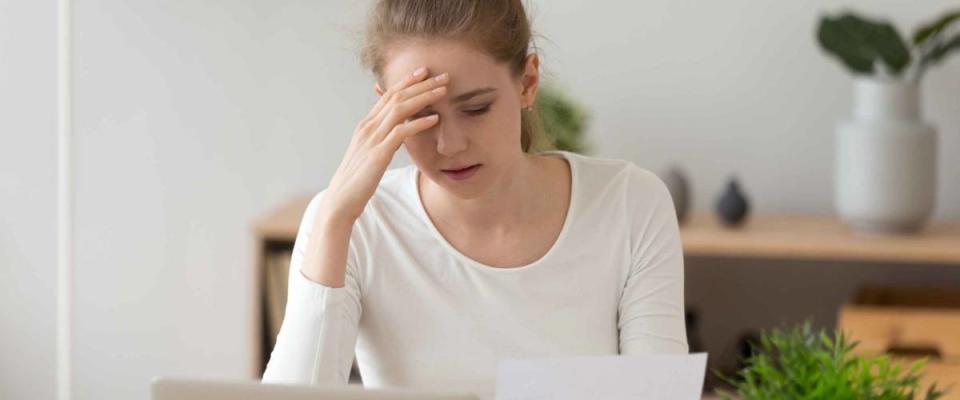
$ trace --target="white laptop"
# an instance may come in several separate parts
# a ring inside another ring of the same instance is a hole
[[[365,389],[359,385],[320,386],[316,385],[264,384],[258,381],[218,381],[166,378],[158,377],[153,380],[151,386],[151,400],[357,400],[480,400],[476,395],[459,392],[431,392],[401,389]]]

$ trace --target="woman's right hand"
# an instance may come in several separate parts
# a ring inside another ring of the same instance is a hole
[[[351,223],[359,217],[372,197],[393,157],[405,139],[428,129],[438,123],[439,115],[434,114],[407,121],[410,116],[442,98],[446,93],[449,77],[446,73],[424,80],[427,75],[427,69],[422,67],[385,92],[367,115],[356,127],[345,155],[326,190],[322,203],[322,209],[330,218],[345,218]]]

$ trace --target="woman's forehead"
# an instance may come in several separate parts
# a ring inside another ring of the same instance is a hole
[[[432,40],[428,41],[407,41],[395,44],[387,55],[383,70],[383,76],[387,89],[393,86],[421,66],[426,66],[430,77],[446,72],[450,74],[450,85],[463,84],[474,86],[485,84],[489,86],[495,84],[508,70],[506,66],[498,63],[486,53],[464,44],[450,41]]]

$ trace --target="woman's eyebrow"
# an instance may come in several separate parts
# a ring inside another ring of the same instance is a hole
[[[464,102],[473,98],[477,96],[496,91],[496,88],[490,87],[472,90],[456,96],[449,101],[454,104]],[[420,111],[432,111],[433,107],[429,105]]]
[[[468,92],[458,95],[454,97],[449,101],[452,103],[459,103],[464,102],[473,98],[480,95],[496,91],[496,88],[490,87],[486,87],[488,88],[483,88],[472,90]]]

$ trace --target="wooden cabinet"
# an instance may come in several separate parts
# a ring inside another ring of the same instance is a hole
[[[871,288],[861,291],[854,303],[843,307],[839,317],[839,327],[850,335],[851,340],[860,341],[855,351],[865,354],[890,354],[908,364],[922,357],[928,358],[921,382],[925,387],[935,381],[941,389],[953,385],[953,389],[942,399],[947,400],[960,399],[960,289],[940,288]]]

